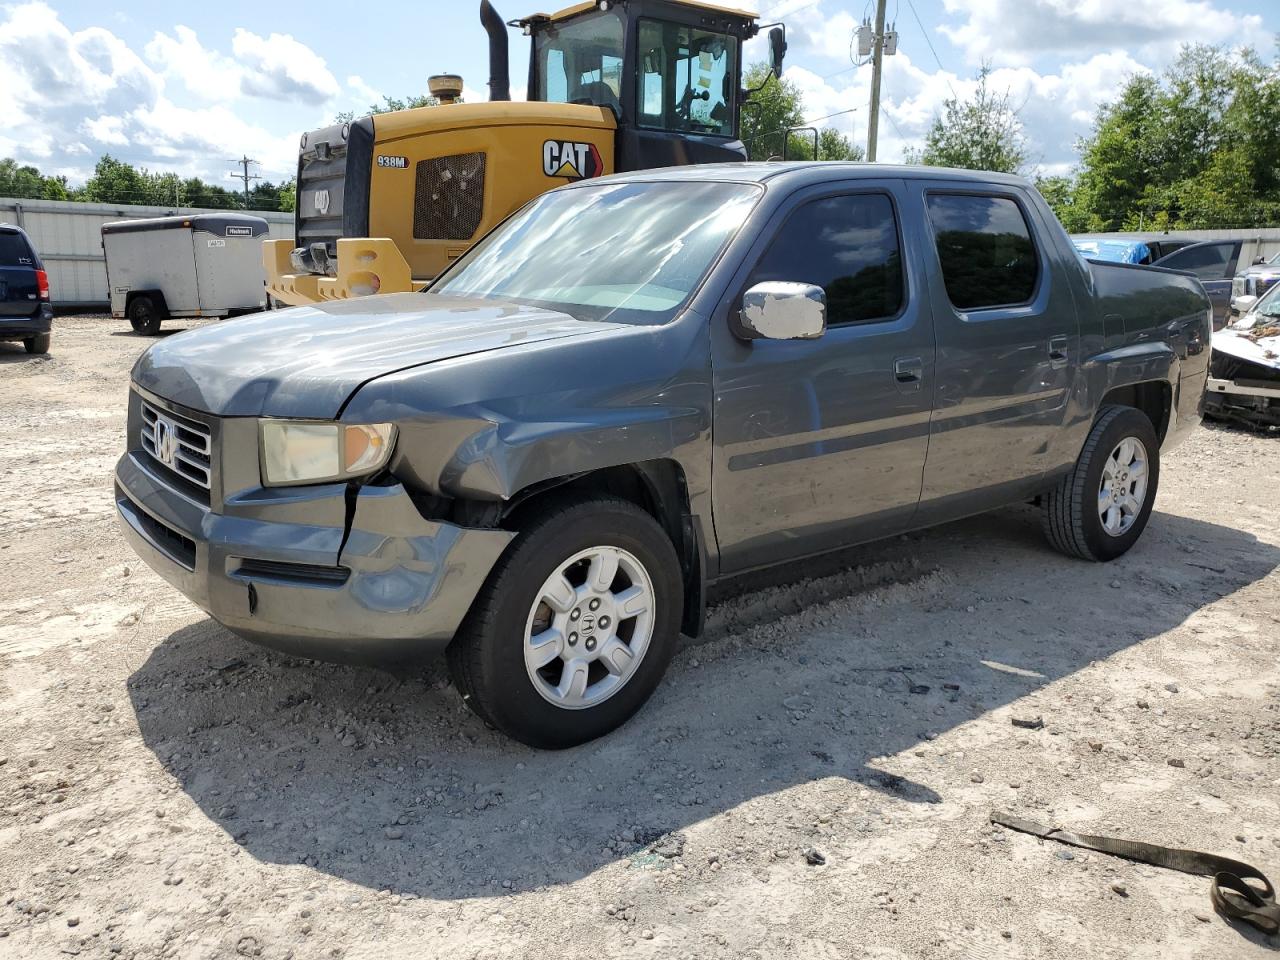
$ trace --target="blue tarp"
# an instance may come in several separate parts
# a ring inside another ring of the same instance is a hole
[[[1112,240],[1094,239],[1073,239],[1073,243],[1078,251],[1087,258],[1109,262],[1136,264],[1151,262],[1152,256],[1151,251],[1147,244],[1139,240],[1116,239]]]

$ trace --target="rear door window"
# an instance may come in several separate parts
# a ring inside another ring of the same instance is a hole
[[[34,257],[27,242],[20,234],[8,232],[0,232],[0,267],[17,267],[21,266],[34,267]]]
[[[803,203],[789,215],[753,272],[750,282],[781,281],[808,283],[822,287],[826,295],[828,324],[832,326],[892,318],[900,311],[904,298],[904,281],[896,217],[891,199],[885,194],[859,194],[823,198]]]
[[[1234,241],[1224,243],[1207,243],[1183,248],[1158,261],[1157,266],[1171,269],[1191,272],[1203,281],[1230,279],[1233,275],[1238,246]]]
[[[1029,228],[1020,206],[1012,198],[980,195],[930,193],[927,197],[929,215],[948,297],[958,310],[971,310],[1024,304],[1031,300],[1038,280],[1039,262]]]

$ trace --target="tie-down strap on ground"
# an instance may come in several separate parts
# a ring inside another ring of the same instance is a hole
[[[1280,905],[1276,904],[1275,887],[1261,871],[1249,864],[1230,858],[1207,853],[1116,838],[1075,833],[1053,827],[1046,827],[1003,812],[993,812],[989,818],[992,823],[1040,838],[1189,874],[1212,877],[1210,893],[1214,908],[1225,917],[1241,920],[1270,935],[1280,934]]]

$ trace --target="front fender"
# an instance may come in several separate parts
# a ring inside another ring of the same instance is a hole
[[[361,388],[346,405],[344,420],[397,423],[399,430],[398,446],[388,469],[411,488],[452,499],[506,501],[535,484],[618,465],[667,458],[676,460],[685,472],[691,496],[709,489],[711,410],[710,353],[705,320],[690,312],[663,326],[626,328],[615,334],[504,349],[438,363],[375,380]]]

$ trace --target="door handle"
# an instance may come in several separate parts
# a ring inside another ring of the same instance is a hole
[[[1049,344],[1049,359],[1053,368],[1059,368],[1065,366],[1068,362],[1068,348],[1069,340],[1067,336],[1063,335],[1050,337]]]
[[[921,358],[917,357],[899,358],[894,361],[894,375],[898,384],[907,389],[918,390],[923,376],[923,363]]]

